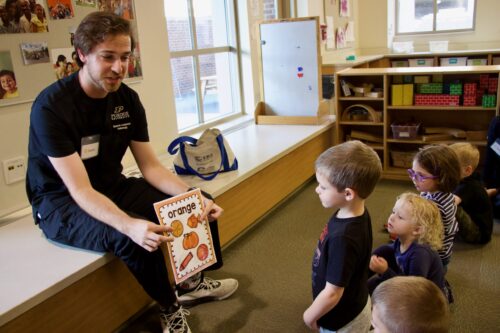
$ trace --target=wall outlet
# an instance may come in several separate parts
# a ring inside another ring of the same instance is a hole
[[[3,164],[4,176],[6,184],[11,184],[20,181],[24,180],[26,175],[26,164],[24,155],[7,160],[3,160]]]

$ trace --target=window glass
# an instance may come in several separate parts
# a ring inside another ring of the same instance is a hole
[[[167,24],[173,83],[178,126],[179,130],[196,127],[212,120],[236,113],[241,113],[241,107],[237,56],[238,50],[234,42],[235,22],[233,2],[226,0],[165,0],[165,13]]]
[[[178,128],[181,129],[197,125],[199,121],[198,116],[198,104],[196,96],[195,79],[194,74],[193,57],[181,57],[177,58],[171,59],[171,64],[175,98]]]
[[[200,0],[193,0],[194,12],[196,28],[197,46],[199,49],[212,47],[225,46],[228,44],[227,34],[225,1],[223,0],[214,1]]]
[[[397,33],[401,34],[410,33],[434,33],[450,31],[469,30],[474,28],[475,0],[397,0]]]
[[[421,32],[432,31],[433,26],[434,0],[400,0],[398,3],[399,16],[398,14],[398,27],[399,33]]]
[[[231,83],[231,77],[229,69],[231,68],[229,61],[230,57],[230,53],[217,53],[219,54],[206,55],[200,56],[200,70],[201,92],[203,103],[203,107],[205,116],[205,120],[212,120],[228,114],[232,113],[233,107],[232,99],[233,91]]]
[[[192,50],[191,28],[187,3],[188,2],[176,0],[165,0],[165,13],[167,21],[167,26],[169,45],[169,49],[171,52],[176,51]]]
[[[446,1],[438,1],[436,27],[438,31],[449,30],[472,29],[474,21],[474,1],[460,0],[450,0]]]

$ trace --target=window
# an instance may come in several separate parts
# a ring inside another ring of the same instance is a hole
[[[397,34],[434,33],[473,30],[475,17],[475,0],[396,0],[397,30]]]
[[[263,16],[265,20],[268,20],[277,18],[276,7],[276,0],[263,0],[264,11],[263,12]]]
[[[201,125],[207,122],[218,119],[241,112],[240,89],[238,74],[238,51],[236,45],[236,34],[233,2],[229,0],[164,0],[171,59],[171,65],[177,117],[178,130],[183,130]]]

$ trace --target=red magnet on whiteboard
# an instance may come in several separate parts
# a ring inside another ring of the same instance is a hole
[[[302,74],[303,70],[303,67],[299,66],[297,69],[298,73],[297,74],[298,78],[302,78],[303,76],[303,72]]]

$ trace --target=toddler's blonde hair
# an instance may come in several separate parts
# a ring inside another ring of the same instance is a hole
[[[436,251],[442,248],[442,244],[444,235],[444,228],[441,219],[441,215],[439,210],[435,203],[420,196],[414,193],[407,192],[400,195],[398,199],[410,206],[410,211],[411,223],[413,223],[420,228],[416,241],[421,244],[426,244]]]
[[[470,166],[475,170],[479,164],[480,156],[479,151],[477,147],[467,142],[461,142],[459,143],[455,143],[449,146],[456,154],[458,158],[460,164],[462,168]]]

